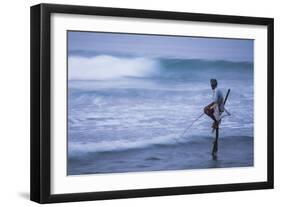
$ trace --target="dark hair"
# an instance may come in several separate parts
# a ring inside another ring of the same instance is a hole
[[[217,80],[215,79],[210,79],[210,84],[214,86],[217,86]]]

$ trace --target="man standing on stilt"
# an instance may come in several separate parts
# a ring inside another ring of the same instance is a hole
[[[211,79],[210,81],[211,87],[213,91],[213,102],[208,105],[204,108],[204,113],[207,115],[214,121],[212,126],[213,130],[213,132],[216,131],[216,139],[215,139],[213,148],[212,153],[213,156],[216,156],[217,151],[218,147],[218,140],[219,132],[220,116],[224,111],[224,100],[223,93],[218,88],[218,83],[216,79]]]

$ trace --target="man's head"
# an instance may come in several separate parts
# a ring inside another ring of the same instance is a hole
[[[211,79],[210,82],[211,86],[213,90],[217,87],[217,80],[215,79]]]

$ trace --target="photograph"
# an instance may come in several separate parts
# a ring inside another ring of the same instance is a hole
[[[179,170],[193,170],[238,167],[254,167],[254,39],[248,39],[148,34],[121,33],[67,30],[67,37],[67,176],[74,175]]]

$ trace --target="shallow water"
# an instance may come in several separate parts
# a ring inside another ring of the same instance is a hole
[[[83,158],[78,155],[76,157],[70,158],[68,167],[70,175],[88,174],[97,173],[128,172],[147,171],[173,170],[196,169],[235,167],[246,167],[253,166],[253,137],[225,137],[219,141],[218,150],[218,155],[216,158],[211,156],[212,144],[214,140],[210,137],[194,137],[193,139],[189,138],[186,142],[181,142],[174,144],[156,144],[148,147],[115,151],[91,152],[81,155]]]

